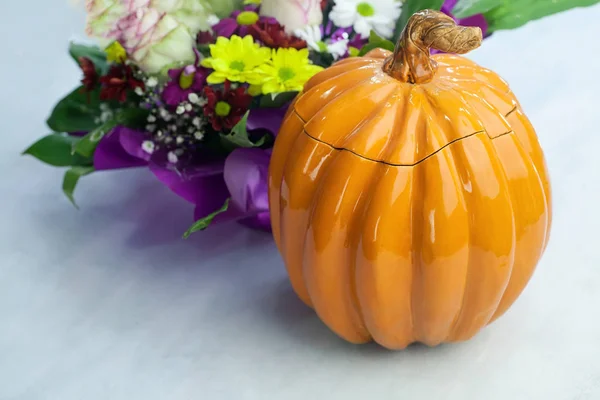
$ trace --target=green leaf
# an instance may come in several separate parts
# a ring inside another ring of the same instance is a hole
[[[455,17],[460,18],[464,18],[478,14],[486,12],[502,4],[504,0],[458,0],[456,6],[452,9],[452,13]]]
[[[550,1],[528,0],[504,0],[501,5],[485,13],[484,15],[489,25],[489,31],[492,32],[497,30],[512,29],[519,27],[530,21],[573,8],[590,6],[598,3],[600,0],[554,0]]]
[[[82,44],[71,42],[69,48],[69,52],[71,56],[79,66],[79,57],[86,57],[90,59],[94,64],[98,72],[103,75],[107,72],[109,67],[106,56],[105,52],[96,46],[90,46]]]
[[[84,136],[81,140],[74,144],[72,151],[73,154],[77,154],[84,157],[92,157],[98,144],[102,138],[118,125],[116,118],[111,120],[107,121],[98,127],[94,129]]]
[[[405,0],[402,5],[402,11],[400,16],[396,23],[396,27],[394,33],[393,40],[397,41],[405,27],[410,17],[415,13],[422,10],[427,9],[440,10],[445,0]]]
[[[207,58],[210,57],[210,49],[209,44],[201,44],[197,46],[198,51],[205,57]]]
[[[225,212],[228,208],[230,199],[228,198],[220,209],[199,220],[195,221],[193,225],[183,234],[183,238],[186,239],[192,234],[199,231],[206,229],[211,223],[218,214]]]
[[[83,91],[81,86],[79,87],[62,99],[55,107],[47,121],[48,126],[54,131],[59,132],[66,132],[89,131],[93,129],[98,125],[97,120],[101,116],[99,93],[99,89],[88,93]]]
[[[255,143],[251,141],[248,135],[247,128],[247,120],[249,115],[249,111],[247,111],[243,118],[234,126],[229,135],[221,135],[222,140],[227,144],[231,145],[235,148],[242,147],[247,148],[258,147],[262,146],[265,142],[267,136],[264,136]]]
[[[149,110],[144,109],[140,108],[125,108],[118,111],[117,112],[115,117],[119,125],[123,125],[132,128],[141,128],[145,125],[147,118],[149,114]]]
[[[261,96],[260,103],[260,108],[279,108],[290,102],[297,96],[298,92],[294,91],[290,91],[288,92],[272,93],[267,95]]]
[[[390,51],[394,51],[394,43],[377,35],[375,31],[371,30],[369,39],[367,44],[363,47],[359,53],[359,56],[363,56],[370,51],[376,48],[382,48]]]
[[[103,124],[92,130],[74,145],[72,149],[73,152],[82,156],[90,158],[92,157],[98,144],[102,138],[106,135],[114,128],[119,125],[136,128],[143,124],[147,117],[149,111],[139,108],[126,108],[118,111],[115,115],[115,117],[103,123]]]
[[[95,168],[92,166],[74,166],[65,172],[62,188],[64,193],[74,206],[78,208],[77,204],[75,202],[73,194],[76,186],[80,178],[93,172]]]
[[[73,153],[72,148],[80,139],[80,138],[60,133],[53,133],[38,140],[22,153],[24,155],[28,154],[47,164],[59,167],[81,165],[91,165],[92,160]]]
[[[325,52],[310,52],[309,57],[310,61],[315,65],[322,66],[320,67],[327,68],[333,64],[335,60],[334,59],[332,54]]]

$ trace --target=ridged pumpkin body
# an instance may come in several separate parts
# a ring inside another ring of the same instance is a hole
[[[523,290],[547,244],[551,218],[550,188],[544,158],[533,128],[506,83],[494,73],[460,56],[443,54],[433,56],[438,68],[433,80],[420,85],[398,81],[383,71],[384,59],[392,53],[378,49],[363,57],[346,59],[313,77],[290,109],[275,143],[270,169],[270,204],[273,232],[295,292],[333,331],[353,344],[374,340],[387,348],[400,349],[415,341],[431,345],[468,339],[507,310]]]

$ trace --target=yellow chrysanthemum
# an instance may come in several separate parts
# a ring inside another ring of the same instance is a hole
[[[260,91],[264,94],[293,91],[301,91],[305,83],[314,75],[324,68],[310,63],[308,49],[299,50],[292,48],[281,48],[276,50],[272,50],[271,60],[266,64],[260,67],[259,70],[263,77]],[[257,87],[253,87],[253,92],[257,91]]]
[[[216,43],[210,45],[211,58],[207,58],[202,61],[203,66],[215,70],[207,78],[208,84],[217,84],[222,83],[226,80],[234,82],[246,82],[254,85],[262,83],[262,76],[259,71],[259,67],[263,66],[269,59],[271,54],[270,49],[261,47],[256,43],[254,43],[252,36],[248,35],[243,38],[234,34],[230,39],[223,37],[218,37]]]

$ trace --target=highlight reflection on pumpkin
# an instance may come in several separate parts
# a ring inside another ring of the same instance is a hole
[[[425,10],[412,16],[394,53],[378,49],[363,57],[346,59],[313,77],[288,112],[274,148],[270,169],[270,205],[274,235],[296,293],[334,332],[354,344],[374,340],[387,348],[400,349],[415,341],[431,345],[468,339],[508,309],[524,288],[547,244],[551,219],[551,196],[545,161],[534,130],[506,83],[496,74],[458,55],[440,54],[429,56],[429,47],[452,53],[464,53],[480,45],[482,32],[477,28],[456,27],[452,19],[437,11]]]

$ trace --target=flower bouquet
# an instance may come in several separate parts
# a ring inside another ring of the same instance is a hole
[[[599,0],[561,0],[543,5],[537,0],[289,0],[207,0],[86,0],[87,34],[97,39],[100,46],[71,43],[69,51],[82,70],[81,84],[57,103],[46,123],[54,133],[40,139],[23,152],[53,166],[67,168],[62,185],[64,193],[75,204],[73,194],[79,178],[105,170],[145,167],[175,193],[195,205],[194,221],[184,236],[218,222],[234,220],[252,228],[270,230],[270,223],[267,194],[267,173],[272,146],[287,109],[306,81],[319,71],[346,57],[357,57],[376,47],[392,49],[410,15],[423,8],[437,9],[459,20],[461,25],[479,26],[486,36],[497,30],[517,28],[530,20],[577,6],[591,5]]]

